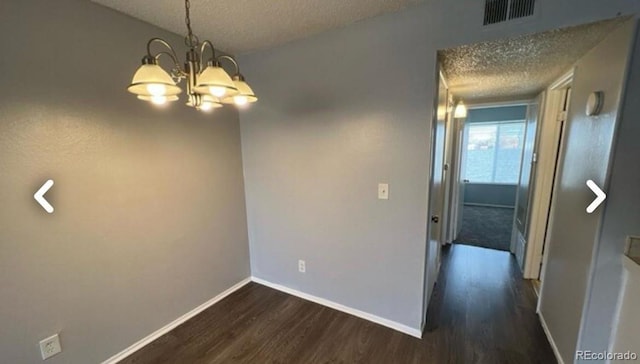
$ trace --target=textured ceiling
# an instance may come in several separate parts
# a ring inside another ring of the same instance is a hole
[[[202,39],[210,39],[216,47],[228,52],[237,54],[268,48],[330,29],[344,26],[359,20],[390,12],[397,11],[408,6],[420,3],[427,0],[281,0],[275,1],[253,0],[191,0],[191,21],[194,32]],[[91,1],[111,8],[178,34],[186,34],[184,2],[176,0],[91,0]]]
[[[503,40],[466,45],[440,51],[439,56],[451,93],[467,102],[514,98],[535,95],[568,70],[578,59],[592,48],[616,27],[626,19],[622,18]]]

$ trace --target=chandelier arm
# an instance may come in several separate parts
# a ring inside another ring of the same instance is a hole
[[[210,49],[211,49],[212,53],[211,61],[216,59],[216,52],[214,47],[212,43],[208,40],[204,40],[201,45],[200,54],[200,63],[205,66],[204,58],[204,54],[207,47],[208,45]]]
[[[147,52],[148,56],[157,59],[161,54],[165,54],[169,56],[173,60],[176,67],[180,69],[179,61],[176,53],[172,46],[168,42],[163,39],[159,38],[153,38],[148,41],[147,46]],[[166,47],[170,52],[163,51],[165,52],[159,52],[154,56],[151,51],[151,47],[153,43],[159,43]]]
[[[172,53],[165,51],[159,51],[154,57],[155,61],[159,60],[160,56],[165,55],[171,58],[175,66],[178,66],[178,61],[174,56]]]
[[[174,78],[181,77],[185,77],[189,74],[183,71],[178,62],[179,62],[175,57],[175,55],[170,52],[165,51],[161,51],[156,54],[154,58],[157,62],[162,55],[163,55],[167,56],[173,60],[174,66],[172,70],[172,75],[174,75]]]
[[[238,75],[240,74],[240,68],[237,62],[232,56],[226,55],[221,55],[216,58],[217,61],[224,60],[222,59],[230,61],[234,66],[235,68],[235,74]]]

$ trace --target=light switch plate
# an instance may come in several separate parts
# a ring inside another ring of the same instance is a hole
[[[385,183],[379,183],[378,186],[378,199],[383,200],[388,200],[389,198],[389,184]]]

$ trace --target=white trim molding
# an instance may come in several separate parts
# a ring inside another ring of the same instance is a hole
[[[251,279],[254,282],[280,291],[336,310],[361,318],[366,320],[392,329],[417,338],[422,338],[422,334],[421,330],[387,319],[356,309],[319,297],[309,294],[253,276]]]
[[[530,204],[531,208],[528,234],[523,275],[527,279],[538,279],[544,283],[543,279],[545,260],[543,256],[543,249],[545,245],[546,232],[550,229],[552,221],[551,212],[552,196],[556,166],[558,159],[562,157],[558,152],[558,145],[561,141],[561,131],[562,125],[559,121],[558,117],[564,105],[564,89],[570,86],[573,79],[573,68],[551,84],[545,92],[544,101],[541,106],[542,121],[538,127],[539,139],[536,151],[538,155],[537,170],[532,186],[533,192]]]
[[[558,364],[564,364],[564,362],[555,342],[551,334],[544,318],[541,312],[538,312],[538,314],[542,327],[549,342],[552,348],[556,358],[558,362]]]
[[[568,87],[572,84],[575,70],[575,67],[572,67],[571,69],[561,76],[551,84],[548,88],[550,90],[557,90]]]
[[[211,299],[188,312],[142,339],[117,354],[102,362],[102,364],[115,364],[136,352],[152,342],[200,313],[242,287],[252,281],[251,277],[248,277],[237,283]]]

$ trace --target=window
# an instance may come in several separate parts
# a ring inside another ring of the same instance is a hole
[[[521,155],[524,139],[525,121],[508,121],[506,122],[493,122],[471,123],[466,125],[466,142],[464,168],[464,178],[470,182],[483,183],[494,183],[517,184],[520,170]]]

